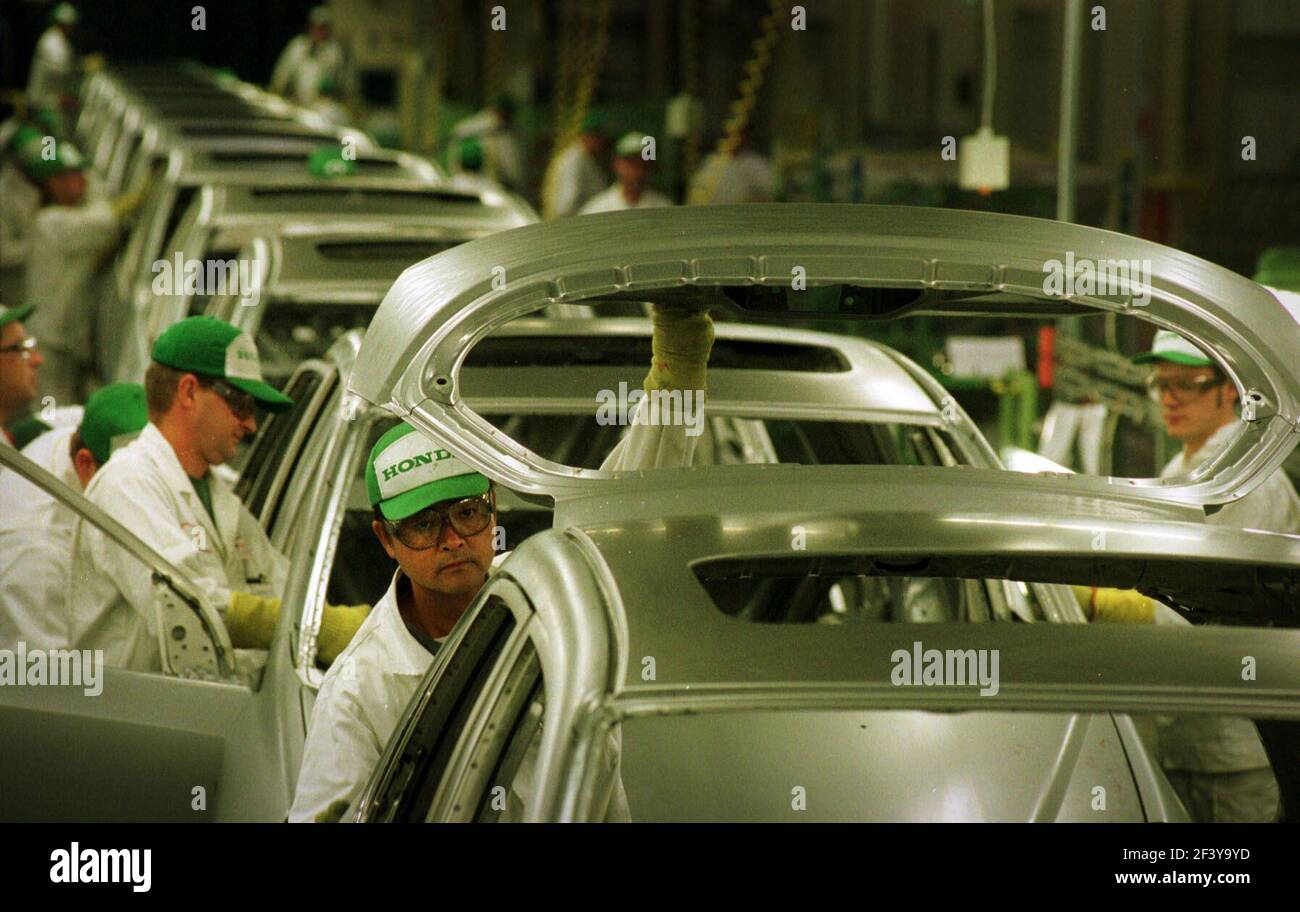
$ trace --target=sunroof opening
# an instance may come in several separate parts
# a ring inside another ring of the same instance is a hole
[[[338,241],[317,243],[317,253],[326,260],[343,262],[372,261],[392,261],[411,264],[448,249],[456,244],[431,241],[387,241],[377,242],[355,241]]]
[[[543,335],[496,335],[482,340],[468,353],[465,367],[549,367],[650,365],[651,339],[647,336],[627,336],[602,334],[553,336]],[[851,367],[841,353],[823,346],[729,339],[716,339],[709,358],[709,369],[779,370],[806,373],[844,373]]]

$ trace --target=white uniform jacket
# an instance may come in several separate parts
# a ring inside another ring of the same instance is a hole
[[[68,641],[64,603],[74,513],[50,495],[11,470],[0,472],[0,579],[0,648],[11,648],[21,640],[30,648],[62,648]],[[58,427],[39,436],[24,447],[21,453],[79,492],[81,485],[68,450],[76,427]]]
[[[384,597],[378,602],[352,640],[328,670],[312,711],[294,802],[289,815],[290,822],[314,822],[320,814],[331,820],[357,797],[373,771],[402,714],[433,659],[407,629],[396,604],[399,570]],[[690,466],[695,438],[687,437],[684,426],[633,425],[601,467],[609,471]],[[494,559],[494,567],[508,556],[507,552]]]
[[[1235,772],[1269,767],[1269,762],[1253,723],[1243,718],[1212,716],[1179,716],[1161,730],[1160,749],[1162,764],[1170,769],[1212,773]],[[1246,497],[1225,506],[1207,518],[1211,524],[1300,535],[1300,499],[1284,472],[1279,468]],[[1239,430],[1235,421],[1217,430],[1189,461],[1179,453],[1161,473],[1161,477],[1173,477],[1193,470],[1217,455]]]
[[[603,191],[608,185],[608,178],[598,163],[579,142],[575,141],[561,153],[556,163],[553,204],[555,218],[574,214],[591,199]]]
[[[217,471],[207,474],[216,522],[207,513],[171,446],[154,424],[149,423],[134,441],[114,453],[87,486],[86,495],[181,570],[187,571],[219,611],[225,612],[233,590],[278,597],[283,590],[289,562],[272,547],[261,527]],[[80,649],[103,649],[107,664],[148,671],[161,670],[151,573],[94,527],[78,519],[74,527],[68,598],[70,646]]]
[[[621,186],[616,182],[612,186],[593,197],[579,209],[579,214],[588,214],[646,208],[656,208],[672,206],[671,200],[649,187],[644,188],[636,204],[631,204],[624,198]]]
[[[42,35],[36,46],[31,67],[27,89],[28,108],[58,108],[61,96],[72,93],[72,81],[77,69],[77,54],[59,26],[50,26]]]

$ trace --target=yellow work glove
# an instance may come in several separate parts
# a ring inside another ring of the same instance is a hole
[[[317,660],[327,668],[347,646],[371,610],[370,605],[342,606],[326,605],[322,617],[317,643]]]
[[[642,386],[647,394],[655,390],[706,390],[707,364],[714,338],[713,322],[704,305],[675,304],[654,304],[652,310],[653,332],[651,369]]]
[[[1102,623],[1143,623],[1150,624],[1155,622],[1155,604],[1148,598],[1135,590],[1078,586],[1070,586],[1076,599],[1090,621]]]
[[[281,604],[278,598],[260,596],[234,590],[224,619],[234,648],[254,648],[269,649],[278,620]]]
[[[236,591],[232,595],[226,615],[226,625],[234,647],[270,649],[281,607],[280,599]],[[318,660],[325,666],[331,664],[348,644],[370,611],[370,605],[339,606],[325,605],[317,641]]]
[[[132,213],[143,203],[145,196],[144,188],[138,191],[125,193],[114,197],[109,204],[114,216],[120,222],[123,218]]]

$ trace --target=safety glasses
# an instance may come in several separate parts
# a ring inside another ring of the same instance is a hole
[[[38,345],[36,337],[28,336],[18,343],[8,346],[0,347],[0,355],[7,354],[17,354],[25,360],[30,361],[34,352],[36,351]]]
[[[246,421],[255,414],[256,400],[251,394],[238,389],[221,379],[212,379],[207,386],[225,401],[237,419],[241,421]]]
[[[384,521],[388,532],[408,548],[415,550],[426,550],[433,547],[438,543],[445,524],[449,523],[459,536],[466,538],[482,533],[491,522],[493,509],[490,492],[460,500],[445,507],[432,506],[398,522]]]
[[[1183,402],[1198,397],[1208,390],[1224,382],[1214,374],[1203,375],[1195,377],[1170,377],[1162,378],[1153,373],[1146,379],[1145,384],[1151,399],[1157,403],[1162,399],[1165,392],[1171,393],[1176,401]]]

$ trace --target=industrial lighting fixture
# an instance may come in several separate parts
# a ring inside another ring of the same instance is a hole
[[[961,139],[958,148],[959,186],[965,190],[975,190],[983,194],[1009,187],[1009,138],[995,134],[992,126],[997,64],[994,24],[993,0],[983,0],[984,38],[984,81],[982,93],[981,125],[977,132]]]

